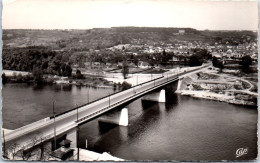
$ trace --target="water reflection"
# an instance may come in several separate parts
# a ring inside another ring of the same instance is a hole
[[[211,100],[198,99],[167,92],[166,97],[166,103],[160,103],[144,101],[137,99],[125,107],[128,108],[129,116],[129,126],[127,127],[104,124],[99,124],[97,119],[84,124],[80,128],[79,142],[81,148],[86,148],[86,138],[88,141],[88,149],[98,152],[109,152],[113,155],[122,158],[130,160],[217,160],[254,159],[257,155],[257,107],[238,106]],[[79,88],[74,86],[68,88],[55,85],[49,86],[45,86],[41,89],[34,90],[32,86],[12,84],[7,84],[3,86],[3,125],[5,128],[12,129],[28,124],[52,114],[52,101],[57,100],[55,108],[58,113],[74,108],[76,104],[80,105],[86,103],[87,99],[91,101],[114,92],[113,88],[108,89],[83,87]],[[249,150],[248,154],[240,158],[235,157],[236,148],[247,147]]]
[[[99,138],[90,149],[94,149],[97,151],[101,152],[108,151],[112,152],[113,150],[111,151],[111,146],[115,146],[115,144],[119,144],[118,145],[126,143],[131,143],[135,144],[136,141],[140,141],[141,139],[145,139],[145,135],[149,134],[148,133],[155,125],[160,118],[162,113],[165,109],[165,104],[163,103],[159,103],[146,101],[142,101],[142,110],[140,114],[136,117],[134,119],[129,119],[129,126],[127,127],[119,126],[108,124],[102,123],[98,123],[99,127],[100,134]],[[130,114],[133,110],[132,106],[128,106]],[[85,129],[82,134],[87,134]],[[129,116],[129,118],[133,117]]]
[[[99,125],[99,132],[100,134],[104,134],[112,129],[116,127],[118,127],[118,125],[110,123],[106,123],[101,121],[97,122],[99,123],[98,127]]]
[[[54,86],[53,84],[54,91],[58,92],[62,90],[62,86],[57,84],[55,84]]]
[[[244,106],[238,106],[216,101],[196,99],[186,96],[182,96],[175,94],[167,94],[167,103],[160,103],[145,101],[138,99],[127,106],[129,113],[129,126],[125,127],[121,126],[115,126],[106,128],[106,126],[98,127],[99,125],[96,120],[81,126],[82,131],[80,138],[84,140],[88,139],[89,145],[89,149],[99,152],[108,152],[118,157],[130,160],[211,160],[230,160],[241,159],[235,157],[234,151],[241,146],[247,146],[250,151],[244,158],[249,159],[255,158],[257,154],[257,110],[248,108]]]
[[[112,88],[103,88],[81,87],[79,88],[73,85],[60,84],[43,85],[36,87],[32,85],[12,83],[3,85],[3,108],[2,112],[3,116],[3,126],[8,129],[14,129],[52,115],[52,104],[55,100],[55,112],[58,114],[68,110],[73,109],[77,105],[82,105],[97,99],[105,96],[114,92]],[[15,119],[12,117],[16,117]]]
[[[61,85],[63,91],[71,91],[72,89],[72,85]]]

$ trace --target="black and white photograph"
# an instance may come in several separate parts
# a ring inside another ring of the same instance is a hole
[[[2,104],[1,153],[3,161],[95,161],[151,161],[192,162],[203,161],[224,162],[243,161],[257,161],[258,152],[258,0],[104,0],[2,0],[2,22],[1,76]]]

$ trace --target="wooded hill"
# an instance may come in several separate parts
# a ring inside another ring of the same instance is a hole
[[[111,28],[97,28],[86,30],[31,30],[23,29],[7,30],[3,30],[3,41],[4,47],[17,47],[40,46],[48,47],[54,50],[79,50],[100,49],[114,46],[120,44],[151,44],[155,45],[164,44],[174,44],[180,41],[199,41],[206,42],[212,44],[216,41],[223,41],[224,44],[228,41],[235,44],[243,43],[244,38],[247,42],[255,41],[257,37],[257,33],[250,31],[199,31],[195,29],[189,28],[164,28],[142,27],[113,27]],[[178,30],[183,30],[186,32],[184,34],[180,34]]]

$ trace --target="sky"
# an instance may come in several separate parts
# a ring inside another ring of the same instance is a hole
[[[258,30],[258,8],[256,0],[220,0],[162,0],[3,0],[2,23],[2,29],[80,29],[103,28],[119,26],[159,27],[185,27],[194,28],[200,30]]]

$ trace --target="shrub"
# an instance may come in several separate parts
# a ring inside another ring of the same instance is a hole
[[[122,91],[123,90],[126,90],[132,87],[132,85],[124,81],[121,86]]]

